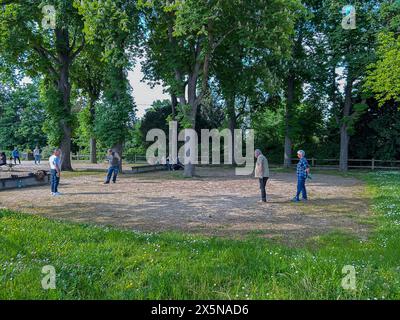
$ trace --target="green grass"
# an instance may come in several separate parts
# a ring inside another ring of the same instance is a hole
[[[124,231],[111,228],[61,222],[35,216],[0,210],[0,299],[252,299],[400,299],[400,173],[365,173],[364,178],[367,184],[377,227],[365,242],[338,231],[322,237],[311,239],[299,248],[291,248],[258,238],[256,234],[245,240],[236,240],[200,237],[173,233],[149,234]],[[41,268],[46,265],[53,265],[57,272],[56,290],[42,290],[41,285]],[[342,269],[346,265],[353,265],[357,273],[356,291],[345,290],[341,287]]]

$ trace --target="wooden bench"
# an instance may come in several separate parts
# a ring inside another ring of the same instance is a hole
[[[17,165],[10,162],[10,163],[5,164],[1,166],[0,165],[0,170],[3,170],[4,166],[5,167],[7,171],[13,171],[13,168],[17,166]]]
[[[160,171],[166,170],[166,165],[159,164],[157,165],[149,165],[132,167],[132,172],[136,174],[141,173],[149,172]]]
[[[50,176],[47,171],[42,171],[42,173],[38,172],[36,174],[32,173],[22,176],[14,176],[7,178],[0,179],[0,191],[5,190],[39,186],[48,185],[50,182]]]

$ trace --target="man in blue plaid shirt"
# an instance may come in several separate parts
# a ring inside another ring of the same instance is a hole
[[[296,197],[292,200],[295,202],[299,202],[300,200],[300,194],[302,194],[302,197],[303,201],[307,201],[307,193],[305,183],[308,176],[310,172],[310,167],[306,158],[305,157],[305,152],[302,150],[298,150],[297,154],[299,161],[297,165],[297,190]]]

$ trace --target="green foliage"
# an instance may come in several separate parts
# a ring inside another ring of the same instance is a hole
[[[38,93],[38,86],[36,81],[31,84],[20,85],[13,90],[1,92],[0,95],[0,149],[12,150],[14,146],[18,146],[24,149],[33,149],[36,145],[43,146],[46,144],[47,138],[42,129],[46,117],[44,107],[39,98]]]
[[[386,102],[393,100],[400,101],[400,39],[391,32],[389,33],[381,33],[379,36],[379,44],[377,48],[377,60],[375,63],[370,65],[368,77],[366,83],[366,88],[372,91],[375,95],[381,106]]]
[[[65,119],[68,123],[72,123],[72,115],[67,116],[62,108],[59,107],[62,105],[62,96],[55,86],[50,83],[46,83],[45,81],[42,81],[39,88],[41,101],[45,107],[46,111],[46,117],[45,121],[43,125],[43,132],[47,135],[49,143],[52,145],[60,145],[61,139],[62,141],[63,134],[60,128],[60,123]]]

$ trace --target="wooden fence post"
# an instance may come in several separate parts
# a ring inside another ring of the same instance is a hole
[[[372,158],[371,165],[371,169],[374,170],[375,170],[375,160],[376,159]]]
[[[315,158],[312,158],[312,167],[315,167]]]

